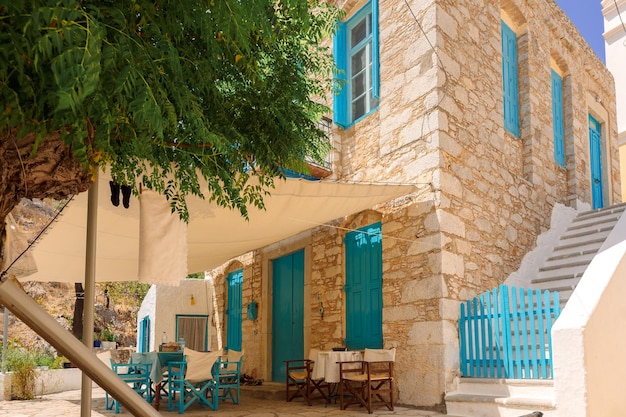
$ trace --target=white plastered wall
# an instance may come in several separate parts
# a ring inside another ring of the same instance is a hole
[[[626,402],[618,400],[623,396],[623,377],[626,373],[626,363],[623,359],[623,354],[626,350],[626,305],[623,301],[626,287],[626,216],[622,216],[620,220],[594,259],[593,259],[552,330],[556,402],[559,417],[613,417],[626,415]]]

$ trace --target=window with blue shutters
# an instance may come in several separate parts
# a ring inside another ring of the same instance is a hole
[[[505,129],[516,137],[520,137],[519,106],[518,69],[517,46],[517,34],[502,20],[501,25],[502,49],[502,66],[503,88],[504,120],[504,125]]]
[[[562,84],[562,79],[560,75],[553,70],[551,70],[551,81],[552,103],[553,128],[554,150],[554,157],[556,162],[565,167],[564,137],[563,116]]]
[[[339,92],[334,99],[334,122],[345,129],[359,119],[374,111],[378,107],[380,86],[379,77],[379,50],[378,27],[378,0],[371,0],[347,22],[339,22],[333,42],[335,63],[339,72],[337,76],[337,87]]]

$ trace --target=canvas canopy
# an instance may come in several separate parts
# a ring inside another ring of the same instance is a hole
[[[238,211],[223,208],[196,197],[188,197],[190,217],[186,232],[186,268],[189,273],[199,272],[212,269],[237,256],[292,236],[326,222],[370,208],[378,204],[416,191],[412,185],[353,184],[329,181],[312,181],[290,178],[276,181],[276,188],[265,198],[266,210],[249,208],[249,220],[244,219]],[[184,257],[185,250],[180,251],[180,235],[174,238],[155,230],[151,241],[159,244],[156,250],[140,253],[140,202],[132,195],[128,209],[121,203],[117,207],[112,204],[108,173],[100,173],[99,178],[96,248],[96,281],[138,281],[139,263],[168,264]],[[50,229],[32,249],[38,272],[19,279],[54,282],[84,282],[87,217],[87,193],[82,193],[73,199]],[[150,233],[153,221],[143,219],[143,226]],[[166,203],[161,210],[161,216],[172,216]],[[154,221],[154,227],[158,227],[158,221]]]

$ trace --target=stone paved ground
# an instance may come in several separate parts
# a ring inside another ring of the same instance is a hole
[[[320,402],[310,407],[305,405],[301,402],[288,402],[270,399],[260,399],[243,392],[241,404],[220,403],[218,411],[212,411],[192,405],[183,415],[194,417],[218,415],[228,417],[317,417],[325,416],[360,417],[369,416],[365,410],[356,406],[343,411],[339,410],[339,405],[331,404],[327,406]],[[28,401],[0,401],[0,416],[15,417],[80,417],[80,391],[67,391],[62,393],[46,395],[39,399]],[[412,409],[400,406],[396,406],[393,412],[383,409],[375,410],[371,416],[404,416],[427,417],[443,417],[435,412]],[[92,417],[112,417],[117,415],[112,411],[105,409],[105,395],[102,389],[94,387],[92,398]],[[161,415],[166,416],[177,416],[178,412],[166,412],[167,404],[161,407]],[[132,417],[129,413],[122,407],[119,417]]]

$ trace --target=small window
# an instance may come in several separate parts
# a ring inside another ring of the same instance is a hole
[[[375,110],[379,103],[379,52],[378,29],[378,0],[371,0],[349,20],[345,22],[339,22],[334,41],[334,50],[335,62],[339,72],[338,76],[340,92],[334,99],[334,122],[345,129],[356,121]]]
[[[562,77],[555,71],[551,68],[551,83],[553,127],[554,151],[555,161],[562,166],[565,166],[564,137],[563,118],[563,108]]]
[[[208,317],[205,315],[176,315],[176,338],[177,342],[182,337],[185,341],[185,346],[198,351],[206,351],[208,347]]]
[[[519,108],[518,85],[518,71],[517,48],[517,34],[502,20],[501,25],[502,49],[502,66],[503,88],[504,120],[504,125],[505,129],[516,137],[520,136]]]

